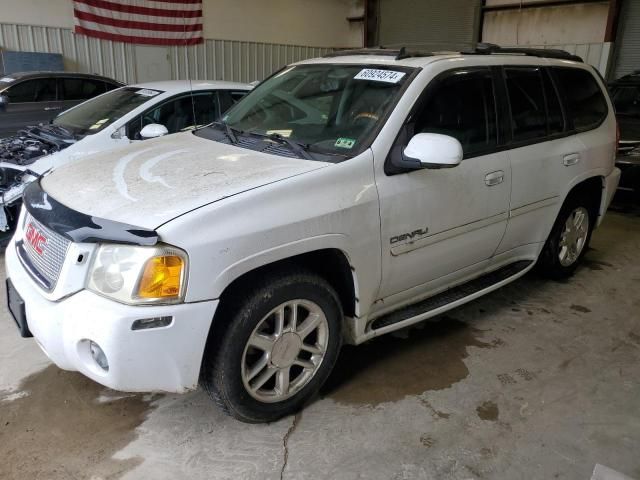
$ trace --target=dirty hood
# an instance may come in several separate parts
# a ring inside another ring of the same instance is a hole
[[[140,142],[124,148],[93,155],[59,168],[43,178],[41,183],[44,190],[55,199],[70,208],[89,215],[152,229],[186,212],[237,194],[330,165],[328,163],[270,155],[197,137],[189,132]]]

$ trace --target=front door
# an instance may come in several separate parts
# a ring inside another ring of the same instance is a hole
[[[62,104],[57,99],[57,87],[55,78],[40,78],[27,80],[17,83],[4,92],[10,100],[4,111],[0,111],[0,138],[16,134],[18,130],[27,126],[37,125],[41,123],[47,123],[58,114]]]
[[[458,167],[443,169],[426,169],[400,173],[389,173],[377,179],[380,201],[383,271],[380,298],[395,297],[400,300],[429,292],[437,279],[453,279],[458,274],[479,274],[495,251],[505,230],[509,205],[511,175],[508,154],[497,151],[497,116],[494,92],[494,79],[491,69],[459,69],[442,74],[430,83],[418,103],[417,110],[411,114],[398,141],[404,143],[414,134],[424,132],[445,134],[457,138],[463,146],[464,158]],[[390,298],[385,305],[396,303]]]

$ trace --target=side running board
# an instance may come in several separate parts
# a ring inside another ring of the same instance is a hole
[[[533,261],[526,260],[513,263],[479,277],[468,282],[411,305],[405,307],[378,318],[373,321],[370,326],[370,330],[377,330],[415,317],[424,315],[432,311],[463,299],[506,280],[519,274],[532,265]]]

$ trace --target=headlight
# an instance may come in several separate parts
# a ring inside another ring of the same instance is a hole
[[[87,289],[126,304],[175,303],[183,300],[185,291],[188,263],[186,253],[179,249],[166,245],[150,247],[123,245],[102,244],[98,249],[90,269],[87,282]]]

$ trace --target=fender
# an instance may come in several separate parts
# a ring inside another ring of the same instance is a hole
[[[336,249],[342,251],[351,267],[356,301],[355,309],[357,317],[361,315],[361,306],[368,304],[357,300],[362,298],[357,273],[361,270],[354,263],[354,256],[349,253],[349,236],[342,234],[326,234],[307,238],[273,247],[256,253],[230,265],[217,276],[212,285],[212,299],[218,299],[226,288],[235,280],[248,273],[260,267],[302,254],[325,249]]]

